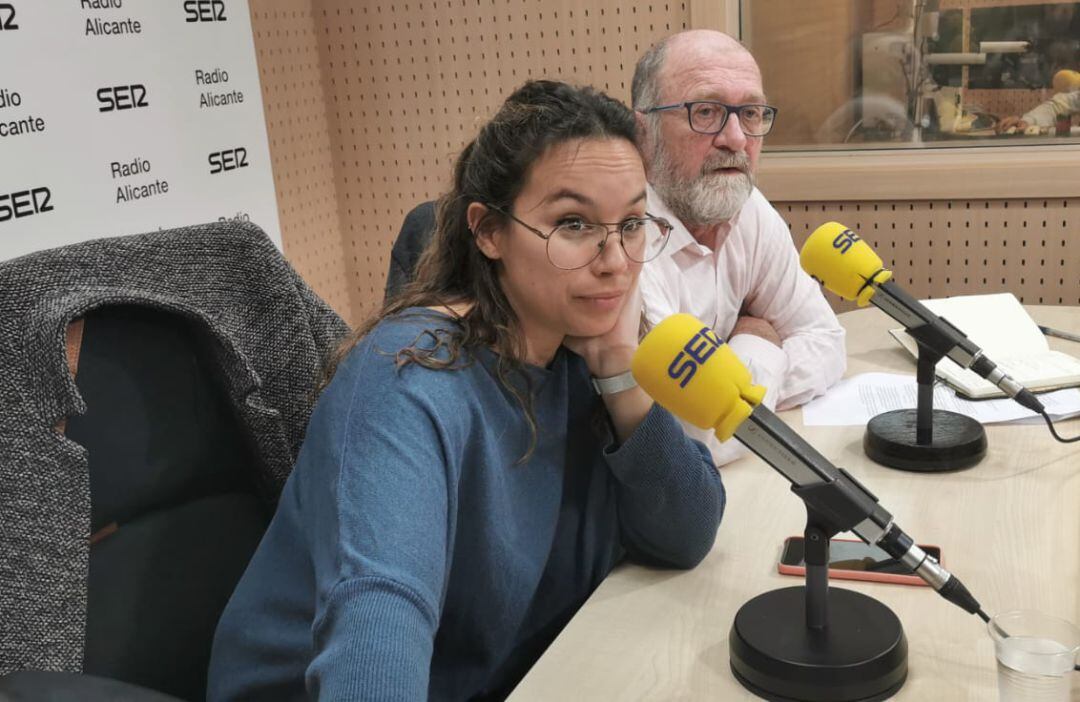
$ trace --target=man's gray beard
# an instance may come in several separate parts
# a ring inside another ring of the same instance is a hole
[[[744,153],[718,152],[705,161],[699,175],[688,181],[678,175],[677,166],[659,142],[654,149],[651,184],[664,203],[677,218],[687,226],[708,226],[728,221],[737,214],[749,197],[754,186],[754,180],[748,156]],[[739,168],[744,172],[740,175],[726,175],[714,172],[717,168]]]

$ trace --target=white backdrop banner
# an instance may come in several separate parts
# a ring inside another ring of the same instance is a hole
[[[280,246],[280,230],[247,0],[0,0],[0,260],[81,240],[222,220],[242,220],[257,223]]]

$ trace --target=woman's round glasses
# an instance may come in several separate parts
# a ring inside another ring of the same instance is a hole
[[[529,225],[507,211],[489,204],[489,208],[503,214],[546,241],[546,252],[550,262],[559,269],[572,270],[586,267],[601,255],[612,232],[618,232],[619,242],[628,259],[638,263],[645,263],[657,257],[665,247],[673,227],[666,219],[647,214],[643,217],[632,217],[618,223],[593,223],[575,218],[562,222],[547,233]]]

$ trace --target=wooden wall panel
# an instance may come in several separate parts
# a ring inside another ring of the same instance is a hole
[[[325,88],[312,0],[251,0],[250,8],[285,255],[304,278],[346,320],[354,318],[349,274],[341,232],[328,117],[328,96]]]
[[[405,214],[415,205],[438,196],[447,186],[454,157],[510,91],[529,78],[550,77],[598,87],[628,102],[630,80],[637,57],[655,40],[687,26],[687,3],[675,0],[634,3],[609,0],[458,0],[392,1],[315,0],[320,48],[323,58],[343,237],[355,317],[371,311],[382,298],[390,248]]]
[[[357,322],[381,301],[390,247],[406,212],[420,202],[434,198],[445,188],[454,156],[507,93],[527,78],[546,76],[596,85],[626,101],[635,58],[652,42],[689,24],[689,2],[622,3],[616,0],[591,1],[583,5],[564,0],[439,0],[353,3],[346,0],[250,0],[286,254],[310,284],[350,321]],[[1080,186],[1075,199],[1019,200],[776,203],[791,226],[797,246],[815,226],[833,218],[862,231],[917,296],[1013,290],[1027,302],[1080,305]]]
[[[1012,291],[1022,302],[1035,304],[1080,305],[1080,197],[1054,200],[1003,200],[862,202],[858,203],[774,203],[789,224],[797,248],[817,226],[829,221],[839,221],[854,229],[869,243],[893,271],[897,280],[919,298]],[[854,307],[827,293],[836,310],[846,310]]]
[[[969,89],[964,92],[965,107],[969,108],[978,107],[996,116],[1021,115],[1053,96],[1053,90],[1049,88],[1039,89]]]

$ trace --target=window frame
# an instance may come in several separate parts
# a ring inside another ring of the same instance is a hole
[[[914,148],[901,146],[876,149],[856,149],[770,150],[767,141],[758,169],[758,186],[771,200],[778,202],[804,202],[886,200],[1037,198],[1080,197],[1080,143],[1054,144],[1052,138],[1040,139],[1038,144],[989,146],[983,145]],[[717,29],[741,38],[741,0],[689,0],[690,27]]]

